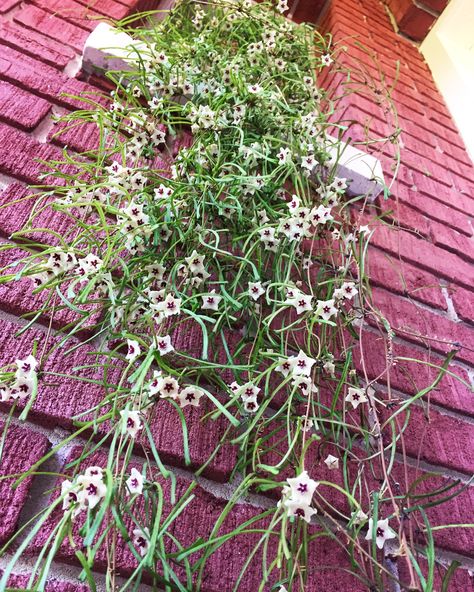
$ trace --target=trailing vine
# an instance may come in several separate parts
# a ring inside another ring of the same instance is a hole
[[[396,418],[416,400],[434,388],[446,370],[446,362],[434,383],[393,411],[390,394],[368,378],[356,343],[363,343],[362,320],[373,314],[391,338],[390,325],[372,309],[365,263],[372,227],[359,224],[368,196],[346,197],[350,180],[337,175],[347,126],[334,120],[334,104],[324,89],[318,87],[318,76],[326,67],[344,73],[330,42],[309,25],[295,25],[284,18],[286,2],[181,1],[161,24],[145,14],[146,24],[132,30],[132,21],[121,23],[136,40],[126,71],[106,73],[115,86],[109,103],[93,96],[83,98],[86,108],[62,118],[61,134],[80,125],[95,126],[99,147],[79,155],[65,149],[63,160],[49,163],[48,183],[30,197],[35,202],[29,222],[13,237],[27,252],[15,274],[4,270],[3,282],[30,277],[33,293],[42,293],[46,302],[36,317],[69,312],[73,319],[61,333],[33,346],[32,355],[5,368],[1,375],[0,399],[27,418],[43,381],[54,380],[55,372],[43,370],[49,355],[60,348],[70,352],[87,344],[90,364],[76,369],[73,379],[103,387],[103,399],[74,419],[75,432],[16,482],[40,471],[44,461],[78,435],[88,440],[70,461],[48,508],[28,526],[32,527],[3,548],[13,556],[0,584],[4,586],[17,561],[37,539],[40,528],[49,532],[31,575],[28,590],[42,590],[55,555],[67,546],[83,568],[82,579],[95,590],[93,570],[106,547],[107,589],[137,589],[142,581],[158,589],[201,590],[208,560],[223,544],[246,533],[257,535],[257,543],[233,589],[238,590],[250,560],[261,561],[261,581],[252,583],[255,590],[303,590],[319,568],[311,549],[322,536],[339,542],[362,586],[382,591],[396,578],[385,565],[382,549],[404,556],[413,582],[431,591],[434,566],[432,533],[425,509],[454,494],[443,490],[437,500],[414,489],[397,493],[392,475],[396,446],[405,428]],[[173,527],[195,498],[195,481],[183,489],[160,455],[153,428],[166,406],[178,416],[184,461],[197,477],[209,475],[218,456],[237,454],[230,481],[235,490],[207,539],[176,540]],[[187,423],[188,418],[221,435],[207,462],[196,463]],[[220,528],[235,506],[255,493],[266,495],[267,506],[227,533]],[[64,234],[41,227],[48,239],[38,243],[36,218],[48,209],[71,222]],[[118,554],[124,544],[137,565],[123,586],[115,580],[121,572]],[[422,535],[414,537],[406,518],[416,513],[422,519]],[[426,579],[417,558],[420,551],[428,557],[429,575]],[[388,350],[387,371],[396,360]],[[147,459],[137,464],[137,451]],[[100,444],[109,452],[100,457]]]

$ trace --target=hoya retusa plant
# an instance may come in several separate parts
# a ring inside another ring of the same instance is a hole
[[[432,537],[422,497],[398,495],[390,485],[395,449],[405,426],[378,416],[391,397],[369,382],[362,359],[353,354],[363,316],[372,313],[364,266],[371,229],[358,223],[368,197],[346,198],[348,180],[337,176],[338,161],[345,147],[340,137],[346,127],[334,119],[334,104],[317,84],[318,73],[329,67],[339,70],[329,43],[309,25],[295,25],[284,18],[286,2],[253,4],[247,0],[182,1],[158,25],[149,14],[138,29],[122,23],[136,40],[126,71],[107,73],[114,86],[110,101],[84,96],[85,109],[63,118],[60,133],[94,125],[98,148],[79,154],[64,150],[64,161],[47,163],[50,170],[24,229],[13,236],[28,253],[2,281],[30,278],[33,292],[44,295],[44,305],[35,317],[68,318],[60,333],[32,346],[32,356],[4,368],[0,397],[26,418],[44,384],[65,373],[61,367],[45,370],[46,361],[58,347],[66,353],[87,347],[91,364],[74,369],[70,377],[102,392],[95,405],[73,418],[74,431],[16,482],[41,471],[43,462],[79,435],[82,443],[59,478],[51,503],[2,549],[12,555],[0,585],[4,586],[18,559],[32,547],[38,551],[27,589],[43,590],[54,556],[73,557],[83,568],[81,579],[95,589],[93,569],[106,567],[107,590],[136,590],[144,582],[156,589],[203,590],[210,559],[222,547],[252,536],[256,544],[240,562],[240,573],[232,590],[303,590],[321,571],[314,545],[326,537],[339,543],[362,586],[382,591],[394,575],[384,564],[381,550],[387,541],[405,557],[414,582],[425,580],[416,558],[418,543],[432,554]],[[164,462],[155,427],[172,412],[177,430],[168,436],[195,476],[209,475],[220,457],[236,458],[230,481],[235,489],[208,531],[193,522],[184,541],[176,527],[195,501],[195,480],[184,488]],[[190,435],[189,421],[218,436],[211,456],[202,460]],[[228,528],[226,520],[248,494],[264,494],[266,509],[254,507],[238,524]],[[417,511],[423,517],[426,540],[409,537],[402,517]],[[52,208],[62,229],[43,228],[38,219]],[[259,581],[245,582],[250,563],[260,563]],[[124,571],[120,557],[125,551],[132,556],[133,570]]]

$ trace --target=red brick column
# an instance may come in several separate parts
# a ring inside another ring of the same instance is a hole
[[[395,19],[400,32],[417,41],[421,41],[425,38],[427,34],[439,15],[448,4],[448,0],[384,0],[392,13]]]

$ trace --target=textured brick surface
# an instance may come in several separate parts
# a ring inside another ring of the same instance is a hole
[[[7,82],[0,81],[0,118],[8,124],[15,125],[26,130],[31,130],[36,127],[49,111],[50,105],[48,102],[14,86]]]
[[[84,103],[74,97],[81,96],[88,96],[97,100],[100,99],[98,89],[78,80],[69,78],[66,74],[59,74],[56,69],[11,47],[0,45],[1,58],[0,63],[0,77],[15,85],[25,88],[36,94],[55,101],[59,105],[75,108],[84,108]],[[64,96],[68,94],[72,97]]]
[[[3,422],[0,425],[0,430],[5,436],[0,463],[0,510],[0,542],[5,542],[14,532],[21,511],[27,499],[28,493],[32,478],[25,479],[22,484],[15,488],[14,484],[18,475],[28,470],[45,454],[48,444],[46,437],[31,430],[10,424],[7,428]],[[6,479],[10,474],[14,477]]]
[[[409,395],[414,395],[425,387],[433,383],[439,372],[439,368],[444,361],[442,357],[426,349],[417,348],[397,341],[391,345],[396,362],[394,366],[387,358],[388,344],[386,339],[371,332],[364,332],[362,341],[364,352],[370,352],[365,361],[365,367],[369,377],[383,383],[387,383],[386,369],[390,367],[390,383],[393,388]],[[439,384],[429,395],[430,400],[441,406],[454,410],[458,410],[470,415],[474,415],[474,395],[470,387],[464,384],[449,374],[445,374]],[[452,364],[451,371],[469,385],[469,375],[464,368]],[[356,361],[360,361],[359,346],[354,350],[357,352]],[[359,371],[363,372],[362,366]]]
[[[63,44],[43,35],[40,32],[27,29],[18,24],[8,21],[0,22],[1,39],[4,44],[16,49],[49,65],[58,68],[63,68],[74,56],[74,51]]]
[[[459,350],[455,357],[470,364],[474,364],[474,353],[471,348],[474,341],[474,328],[463,323],[453,321],[442,314],[423,309],[407,299],[396,296],[387,291],[375,288],[373,292],[375,306],[381,311],[397,335],[409,341],[427,346],[438,352],[447,353],[453,350]],[[374,322],[371,317],[368,322]]]
[[[22,181],[33,184],[61,184],[63,180],[51,175],[42,178],[45,172],[44,165],[39,164],[38,159],[43,160],[61,160],[61,151],[49,144],[41,144],[36,139],[25,133],[4,124],[0,124],[0,143],[2,147],[0,154],[0,173],[12,176]],[[71,165],[66,165],[65,170],[72,171]]]
[[[40,31],[46,35],[60,41],[80,53],[81,52],[85,41],[90,32],[80,27],[67,22],[40,9],[32,5],[27,5],[14,15],[15,21],[31,29]]]
[[[46,584],[44,588],[44,592],[88,592],[88,586],[68,581],[63,581],[52,578],[47,580]],[[27,589],[29,579],[28,575],[11,574],[8,581],[8,586],[17,589]],[[0,575],[2,575],[4,571],[0,570]]]

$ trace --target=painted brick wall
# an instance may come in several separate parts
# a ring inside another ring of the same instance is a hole
[[[349,56],[369,60],[353,43],[354,35],[377,56],[389,80],[394,74],[394,61],[400,60],[399,80],[393,96],[399,112],[403,146],[401,168],[390,200],[374,204],[372,213],[391,210],[389,225],[379,225],[372,241],[370,264],[374,301],[397,333],[393,345],[395,355],[439,363],[446,351],[459,350],[451,369],[469,382],[474,376],[474,276],[471,220],[474,214],[474,169],[451,118],[416,47],[395,34],[382,4],[376,0],[331,0],[324,11],[320,27],[350,47]],[[93,25],[88,16],[120,18],[133,11],[155,7],[160,3],[131,0],[97,0],[90,9],[86,0],[0,0],[0,240],[4,241],[24,223],[33,202],[21,200],[14,208],[1,206],[26,194],[25,184],[38,182],[43,168],[34,159],[56,158],[64,144],[79,152],[94,144],[94,133],[85,129],[78,138],[68,132],[53,139],[52,115],[81,105],[74,99],[62,95],[100,92],[100,81],[70,77],[86,38]],[[425,480],[426,489],[448,485],[456,478],[466,482],[474,471],[474,399],[472,391],[447,375],[425,403],[414,410],[394,472],[402,490],[407,476],[400,461],[406,454],[408,482],[429,471],[436,473]],[[70,418],[98,402],[99,392],[64,379],[56,386],[42,387],[28,423],[20,427],[14,418],[9,429],[0,475],[28,469],[70,426]],[[38,307],[39,299],[29,294],[29,286],[21,282],[12,287],[0,286],[0,362],[5,363],[27,351],[33,339],[41,340],[51,319],[41,317],[17,340],[13,334],[25,323],[19,317]],[[215,458],[199,486],[193,510],[178,523],[181,533],[192,532],[197,524],[203,536],[223,503],[224,490],[219,484],[228,480],[236,452],[230,448]],[[44,493],[54,485],[54,480],[41,476],[12,491],[10,481],[0,481],[0,543],[49,500]],[[250,537],[229,543],[214,559],[205,578],[207,591],[226,590],[255,541]],[[351,133],[362,138],[365,122],[376,132],[388,131],[383,111],[365,97],[353,95],[339,103],[339,115],[361,122]],[[405,361],[393,370],[390,387],[403,399],[431,382],[436,374],[428,367]],[[474,559],[474,529],[441,530],[437,536],[441,561],[454,552],[472,567]],[[474,514],[474,487],[468,487],[458,499],[431,510],[430,519],[435,524],[472,522]],[[158,449],[168,464],[183,469],[183,451],[176,447],[173,434],[179,427],[171,416],[153,426]],[[200,445],[193,450],[193,464],[202,462],[219,437],[219,424],[212,434],[201,425],[196,409],[187,410],[190,437]],[[385,345],[370,323],[364,331],[368,375],[376,377],[386,365]],[[309,591],[361,590],[361,584],[342,570],[327,578],[320,576],[310,584]],[[48,591],[84,591],[77,583],[78,567],[56,564]],[[343,559],[337,546],[327,541],[313,549],[315,560],[328,566],[339,567]],[[64,371],[85,361],[87,347],[80,347],[69,360],[54,355],[47,364]],[[316,21],[324,2],[299,1],[294,18]],[[472,590],[473,581],[467,570],[459,571],[449,590],[462,591]],[[240,505],[229,519],[233,525],[252,515],[252,505]],[[251,566],[241,590],[255,590],[256,566]],[[29,566],[27,559],[10,585],[23,586]],[[58,216],[43,223],[61,232],[69,223]],[[59,471],[66,459],[52,456],[46,470]],[[125,550],[118,563],[127,571],[133,560]],[[72,321],[70,314],[54,318],[54,329]],[[19,255],[0,252],[2,268]],[[181,335],[182,343],[196,348],[194,335]],[[339,78],[325,80],[337,95]],[[180,479],[185,483],[192,473],[182,469]],[[104,581],[100,574],[96,575],[99,588]],[[40,547],[42,532],[35,544]]]

